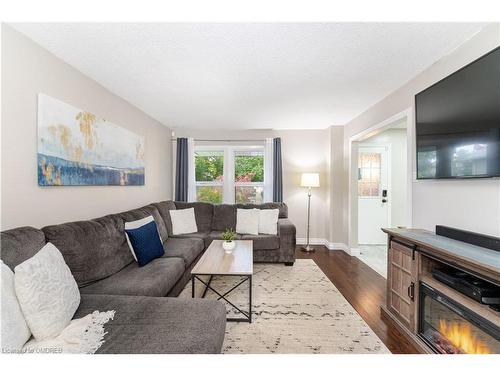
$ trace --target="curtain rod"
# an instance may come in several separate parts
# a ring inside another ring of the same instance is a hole
[[[194,141],[201,142],[263,142],[266,140],[264,139],[251,139],[253,140],[246,139],[242,140],[244,139],[194,139]],[[171,141],[175,141],[179,138],[175,137],[177,138],[172,138]]]

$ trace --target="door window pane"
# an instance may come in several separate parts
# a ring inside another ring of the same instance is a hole
[[[360,152],[358,162],[359,171],[358,176],[358,196],[365,197],[379,197],[380,193],[381,173],[381,153],[374,153]]]

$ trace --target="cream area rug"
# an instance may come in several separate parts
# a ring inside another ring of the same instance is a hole
[[[311,260],[298,259],[292,268],[279,264],[254,264],[253,287],[253,306],[252,323],[237,322],[228,322],[223,347],[223,353],[241,353],[250,354],[273,353],[339,353],[354,353],[358,354],[371,353],[391,353],[315,263]],[[248,310],[248,285],[247,281],[225,297],[243,310]],[[221,295],[242,279],[238,277],[214,277],[211,284]],[[181,293],[180,298],[191,298],[191,282]],[[201,296],[204,286],[197,281],[196,296]],[[226,303],[229,316],[237,316],[234,309]],[[216,299],[217,295],[209,290],[205,298]]]

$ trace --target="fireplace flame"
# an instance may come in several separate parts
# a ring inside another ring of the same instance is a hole
[[[483,342],[477,338],[476,334],[472,332],[470,324],[462,322],[452,322],[448,323],[446,320],[440,319],[439,322],[439,332],[449,340],[453,345],[464,353],[469,354],[490,354],[491,352],[490,348]]]

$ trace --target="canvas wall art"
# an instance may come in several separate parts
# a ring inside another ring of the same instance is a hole
[[[38,99],[38,185],[43,186],[66,185],[144,185],[145,177],[144,154],[144,138],[139,135],[85,111],[43,94],[39,94]]]

